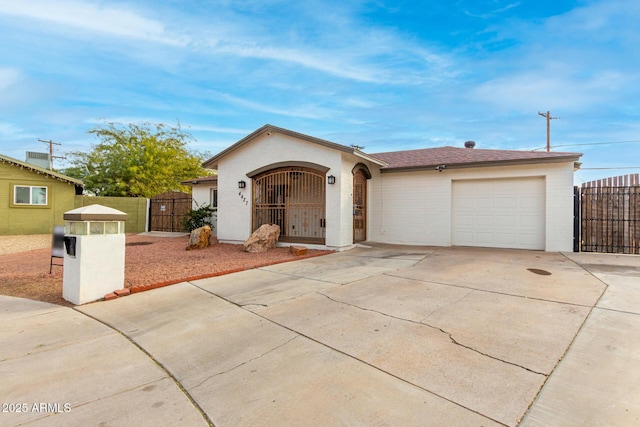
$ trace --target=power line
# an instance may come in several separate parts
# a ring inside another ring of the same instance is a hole
[[[640,166],[631,166],[627,167],[612,167],[588,168],[582,168],[581,166],[580,170],[609,170],[628,169],[640,169]]]
[[[623,141],[601,142],[591,143],[569,144],[555,145],[551,148],[565,147],[580,146],[585,146],[606,145],[615,144],[636,143],[640,143],[640,140],[630,140],[628,141]],[[537,148],[532,151],[534,151],[541,150],[545,148],[543,147],[541,148]]]
[[[567,144],[553,146],[555,147],[581,146],[602,145],[613,144],[634,143],[640,143],[640,140],[632,140],[628,141],[624,141],[606,142],[593,143],[573,144]]]

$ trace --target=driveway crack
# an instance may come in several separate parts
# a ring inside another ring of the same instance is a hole
[[[392,318],[397,320],[404,321],[418,325],[425,326],[438,331],[448,336],[449,339],[453,344],[474,352],[483,356],[497,361],[503,363],[517,367],[532,373],[546,377],[548,377],[548,375],[544,373],[536,371],[521,365],[491,355],[483,352],[472,347],[461,343],[455,339],[451,333],[439,327],[431,325],[422,321],[417,321],[396,316],[376,310],[360,306],[336,299],[320,292],[316,292],[319,294],[334,302],[356,308],[360,310],[376,313],[386,317]]]
[[[299,338],[297,334],[285,342],[268,350],[261,354],[250,359],[240,363],[224,371],[219,372],[214,374],[207,377],[197,384],[190,388],[193,390],[199,387],[209,380],[218,376],[226,374],[261,358],[285,346],[297,338]]]

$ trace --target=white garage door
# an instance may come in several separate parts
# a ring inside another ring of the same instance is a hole
[[[545,246],[545,178],[521,178],[512,179],[454,181],[452,191],[452,238],[453,245],[544,250]]]

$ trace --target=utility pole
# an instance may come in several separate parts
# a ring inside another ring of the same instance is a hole
[[[65,157],[61,156],[54,156],[53,151],[53,145],[57,145],[60,146],[63,144],[55,142],[51,140],[47,141],[39,139],[37,140],[40,142],[42,142],[48,145],[49,145],[49,169],[53,171],[53,159],[56,158],[65,159]]]
[[[547,128],[547,138],[546,151],[549,152],[550,150],[550,120],[559,119],[559,117],[551,117],[550,112],[551,111],[547,111],[545,115],[545,113],[538,112],[539,115],[546,118]]]

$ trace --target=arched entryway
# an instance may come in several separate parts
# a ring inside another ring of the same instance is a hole
[[[353,239],[354,243],[365,241],[367,237],[366,233],[367,223],[367,179],[371,179],[371,174],[366,166],[362,164],[358,164],[353,170]]]
[[[263,224],[278,224],[281,230],[280,240],[286,242],[293,242],[325,244],[325,172],[308,167],[296,166],[286,166],[264,171],[253,177],[253,231]]]

